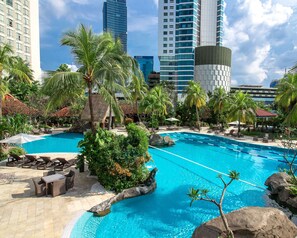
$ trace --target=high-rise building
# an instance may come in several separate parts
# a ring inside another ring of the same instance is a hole
[[[21,57],[29,63],[34,72],[34,79],[39,81],[41,76],[40,61],[40,52],[39,29],[39,0],[25,0],[19,1],[7,0],[3,1],[0,1],[0,44],[6,43],[10,44],[13,48],[16,55]]]
[[[152,56],[134,56],[134,58],[138,63],[140,68],[143,73],[146,84],[148,81],[148,75],[153,71],[154,65],[154,57]]]
[[[194,79],[194,63],[195,53],[194,51],[197,46],[208,45],[221,45],[222,39],[223,11],[223,0],[159,0],[159,11],[158,15],[159,19],[158,38],[158,54],[160,62],[160,74],[161,80],[174,81],[177,90],[180,94],[188,84],[189,81]]]
[[[124,51],[127,52],[127,9],[126,0],[105,0],[103,7],[103,31],[106,32],[110,32],[113,36],[116,39],[120,39],[122,43]]]

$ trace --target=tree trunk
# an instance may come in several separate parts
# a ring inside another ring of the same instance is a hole
[[[112,106],[110,102],[109,109],[109,115],[108,126],[108,130],[111,130],[112,122]]]
[[[240,116],[238,119],[238,133],[237,134],[239,138],[240,132]]]
[[[199,114],[198,108],[196,106],[196,113],[197,123],[197,127],[200,132],[200,127]]]
[[[91,129],[94,134],[96,129],[96,127],[95,129],[94,114],[93,108],[92,93],[92,86],[90,81],[87,82],[88,88],[88,95],[89,93],[88,98],[89,102],[90,116]]]
[[[229,236],[232,236],[230,237],[234,238],[234,235],[232,231],[229,227],[228,222],[223,212],[222,207],[221,205],[217,206],[219,207],[219,211],[223,222],[225,228]]]
[[[138,102],[137,99],[135,104],[137,113],[138,121],[141,122],[140,116],[139,115],[138,106]]]
[[[2,103],[3,99],[2,101],[2,95],[0,95],[0,120],[2,117]]]

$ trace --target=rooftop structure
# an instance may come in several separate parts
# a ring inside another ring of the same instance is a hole
[[[3,1],[0,1],[0,44],[6,43],[10,44],[13,48],[16,55],[19,56],[28,62],[34,72],[34,79],[39,81],[41,77],[40,58],[40,52],[39,29],[39,0],[30,0],[17,1],[9,0]]]

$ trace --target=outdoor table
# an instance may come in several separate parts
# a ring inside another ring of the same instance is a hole
[[[50,175],[42,177],[41,180],[45,182],[46,186],[46,197],[48,194],[48,184],[61,179],[65,178],[65,176],[61,174],[52,174],[54,175]]]

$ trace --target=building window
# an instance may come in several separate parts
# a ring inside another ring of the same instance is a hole
[[[8,16],[12,16],[12,12],[13,13],[11,9],[9,8],[7,8],[7,12]]]
[[[30,48],[27,46],[25,46],[25,51],[26,53],[30,53]]]
[[[168,13],[166,12],[164,12],[164,16],[168,16]]]
[[[8,19],[8,25],[9,27],[13,27],[13,20],[12,19]]]
[[[25,25],[29,25],[29,19],[28,18],[24,18]]]
[[[0,26],[0,32],[3,33],[4,32],[4,28],[1,24]]]
[[[24,5],[28,7],[28,0],[24,0]]]
[[[163,50],[163,53],[167,53],[167,50]]]
[[[27,37],[25,37],[25,43],[29,43],[29,38]]]
[[[13,5],[13,0],[6,0],[6,4],[12,7]]]
[[[163,35],[167,35],[167,31],[165,31],[164,30]]]
[[[163,22],[168,22],[168,19],[163,19]]]
[[[167,44],[163,44],[163,47],[167,47]]]
[[[17,48],[18,50],[22,50],[22,45],[19,43],[17,43]]]
[[[164,3],[168,3],[168,0],[164,0]]]
[[[168,25],[164,25],[163,28],[166,29],[168,28]]]
[[[8,37],[13,37],[13,30],[9,29],[7,29],[7,33]]]
[[[20,30],[21,32],[21,24],[17,23],[17,30]]]
[[[4,22],[4,16],[0,14],[0,22]]]
[[[17,20],[21,21],[22,19],[21,15],[18,13],[16,13],[17,19]]]
[[[29,29],[25,27],[24,29],[24,33],[27,34],[29,34]]]
[[[164,6],[164,10],[167,10],[168,8],[168,6]]]
[[[170,9],[173,10],[174,8],[174,6],[170,6]]]
[[[18,40],[21,41],[21,34],[18,33]]]

